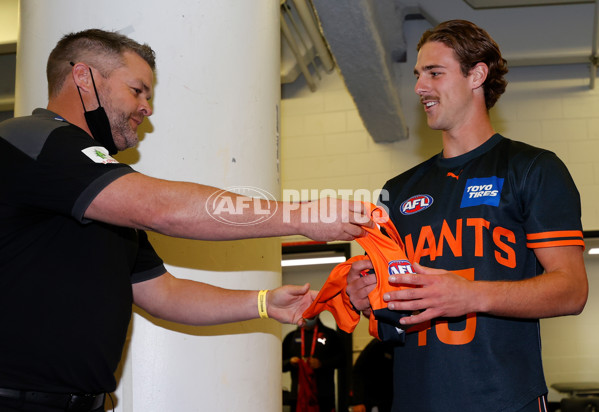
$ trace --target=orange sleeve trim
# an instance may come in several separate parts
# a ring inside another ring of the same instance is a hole
[[[562,238],[566,237],[571,238],[578,238],[583,239],[583,232],[578,230],[571,230],[569,231],[555,231],[543,232],[531,234],[527,234],[527,240],[539,240],[553,238]]]
[[[580,246],[585,247],[584,240],[574,239],[572,240],[551,241],[545,242],[531,243],[527,243],[527,247],[532,249],[537,248],[557,247],[566,246]]]

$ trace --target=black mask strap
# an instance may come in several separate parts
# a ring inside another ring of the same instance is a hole
[[[100,102],[99,97],[93,76],[93,74],[91,68],[92,67],[88,67],[94,90],[97,100],[99,107],[102,107]],[[78,91],[82,104],[84,111],[87,111],[83,100],[82,97],[79,86],[77,86]],[[70,62],[71,67],[72,66],[76,65],[75,64],[74,62]]]
[[[113,138],[109,120],[105,111],[101,105],[92,72],[91,68],[89,68],[90,75],[98,103],[98,108],[90,111],[86,110],[79,86],[77,88],[82,104],[84,111],[84,116],[92,136],[96,140],[106,148],[111,155],[117,153],[118,151]],[[69,63],[74,67],[74,63]]]
[[[96,87],[93,75],[91,68],[89,68],[90,78],[91,76],[92,83],[95,93],[99,107],[102,107],[100,102],[98,93]]]

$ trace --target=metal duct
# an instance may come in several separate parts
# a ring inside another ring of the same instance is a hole
[[[313,75],[319,76],[319,67],[316,62],[317,56],[323,68],[328,72],[332,71],[334,67],[334,62],[320,32],[316,19],[310,6],[303,0],[281,0],[281,10],[280,21],[282,38],[281,45],[281,83],[290,83],[295,81],[300,74],[304,76],[309,87],[312,91],[316,91],[316,81]]]

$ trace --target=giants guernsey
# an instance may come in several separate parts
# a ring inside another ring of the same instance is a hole
[[[370,216],[377,226],[372,228],[365,227],[366,235],[355,240],[367,251],[368,256],[359,255],[337,265],[330,274],[313,302],[303,313],[303,318],[310,319],[314,317],[324,310],[330,311],[333,315],[339,328],[348,333],[352,333],[360,319],[359,313],[354,310],[346,291],[347,277],[353,263],[357,260],[371,259],[377,279],[376,287],[367,295],[374,315],[369,318],[369,333],[378,339],[386,341],[403,341],[403,330],[399,324],[399,318],[409,315],[404,312],[389,310],[383,297],[386,292],[403,288],[405,286],[391,285],[388,280],[390,274],[413,273],[411,264],[406,257],[403,244],[396,229],[383,208],[364,202],[364,206],[369,212]]]
[[[426,266],[450,270],[471,280],[519,280],[541,274],[543,269],[535,257],[534,248],[574,245],[584,246],[580,219],[581,211],[579,194],[565,165],[551,152],[510,140],[496,134],[478,148],[461,156],[446,159],[438,155],[387,182],[380,200],[389,210],[389,214],[403,241],[408,259]],[[547,392],[542,369],[539,324],[538,320],[500,318],[484,314],[473,313],[459,318],[435,320],[408,330],[405,344],[395,348],[395,365],[394,392],[394,411],[423,412],[466,412],[517,411],[537,397]]]

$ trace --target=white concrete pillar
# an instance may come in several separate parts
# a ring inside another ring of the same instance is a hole
[[[157,69],[154,102],[154,114],[142,128],[143,138],[138,148],[128,150],[117,157],[143,173],[167,179],[201,182],[221,187],[253,186],[279,197],[278,142],[279,67],[279,0],[242,1],[236,0],[177,0],[169,3],[159,0],[51,0],[21,0],[15,115],[26,115],[35,107],[45,107],[47,100],[45,67],[48,54],[62,34],[92,28],[118,30],[140,42],[150,44],[157,54]],[[279,411],[281,407],[281,357],[280,326],[272,320],[244,322],[216,327],[186,327],[157,321],[144,314],[134,314],[131,337],[118,390],[116,410],[141,412],[186,411]],[[229,242],[204,242],[170,239],[160,236],[150,237],[173,275],[191,278],[230,288],[254,289],[273,288],[280,284],[280,242],[276,239]]]

